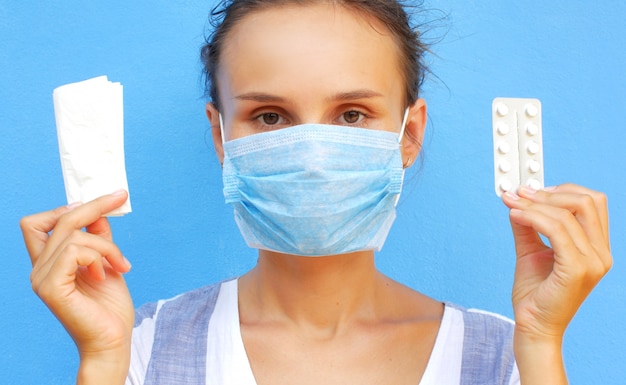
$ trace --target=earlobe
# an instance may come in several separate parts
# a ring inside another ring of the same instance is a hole
[[[418,99],[410,106],[404,136],[402,143],[403,160],[408,168],[417,159],[422,146],[427,117],[427,108],[424,99]],[[406,160],[410,158],[410,162]]]
[[[206,114],[211,126],[213,143],[220,164],[222,164],[224,159],[221,125],[219,112],[214,104],[210,102],[206,104],[205,110]]]

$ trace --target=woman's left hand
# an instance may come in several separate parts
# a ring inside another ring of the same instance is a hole
[[[561,340],[567,326],[584,300],[613,264],[610,250],[607,199],[604,194],[571,184],[566,184],[536,192],[527,188],[521,188],[517,195],[505,193],[503,197],[504,203],[511,209],[510,216],[516,247],[517,260],[512,298],[516,322],[516,340],[533,340],[538,341]],[[550,245],[545,245],[539,235],[547,237]]]

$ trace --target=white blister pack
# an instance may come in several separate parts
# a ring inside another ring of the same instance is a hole
[[[498,196],[507,191],[515,192],[521,186],[527,186],[537,190],[542,189],[544,185],[542,130],[542,113],[541,102],[537,99],[515,98],[504,98],[500,97],[493,100],[492,109],[493,139],[495,190]]]

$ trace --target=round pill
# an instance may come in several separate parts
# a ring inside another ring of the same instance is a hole
[[[537,134],[539,129],[537,125],[531,122],[530,122],[526,124],[525,128],[528,135],[533,136]]]
[[[501,141],[498,145],[498,151],[502,154],[506,154],[510,152],[511,148],[510,144],[508,142]]]
[[[509,133],[510,129],[509,125],[503,122],[499,122],[496,127],[497,127],[497,133],[503,136]]]
[[[527,145],[527,150],[529,154],[534,155],[538,153],[539,151],[539,145],[537,142],[533,141],[529,141]]]
[[[496,110],[497,114],[501,116],[505,116],[509,113],[509,109],[508,108],[504,103],[501,102],[496,105]]]
[[[541,189],[541,182],[538,180],[534,178],[532,178],[527,181],[527,186],[535,190],[537,190]]]
[[[508,173],[511,169],[511,163],[505,160],[501,160],[499,163],[499,170],[504,173]]]
[[[528,116],[532,118],[538,115],[538,110],[537,106],[531,103],[527,103],[525,107],[525,111]]]
[[[499,181],[499,187],[503,192],[510,191],[512,188],[512,184],[508,179],[504,178]]]
[[[538,173],[541,167],[539,162],[533,159],[528,162],[528,170],[532,173]]]

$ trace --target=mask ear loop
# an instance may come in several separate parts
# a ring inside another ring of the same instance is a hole
[[[226,144],[225,143],[224,125],[223,120],[221,113],[218,112],[218,115],[220,127],[221,137],[222,145]]]
[[[409,113],[409,107],[407,107],[404,113],[403,119],[400,132],[399,135],[398,143],[400,143],[403,137],[405,130]]]
[[[399,145],[402,140],[405,130],[409,113],[409,107],[407,107],[404,113],[403,119],[399,136],[398,141]],[[400,197],[401,193],[399,193],[396,198],[394,205],[394,208],[398,204]],[[404,181],[405,169],[406,168],[402,167],[402,185]],[[402,187],[401,185],[401,190],[399,191],[402,191]]]

